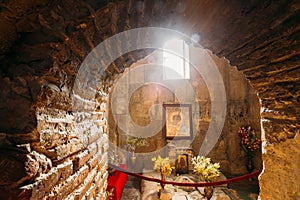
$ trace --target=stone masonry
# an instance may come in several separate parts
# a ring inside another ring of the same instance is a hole
[[[99,78],[97,92],[94,99],[85,98],[85,90],[78,96],[79,102],[91,103],[94,107],[88,110],[72,110],[72,88],[81,64],[91,50],[101,42],[117,33],[139,27],[162,27],[176,30],[190,36],[198,33],[202,47],[210,50],[220,58],[224,57],[247,78],[257,94],[260,102],[263,163],[264,170],[259,179],[261,199],[300,199],[298,180],[300,175],[299,163],[300,97],[300,72],[299,63],[300,57],[299,4],[297,0],[266,1],[172,0],[120,0],[103,1],[89,0],[85,1],[69,0],[56,1],[48,0],[35,1],[31,0],[5,0],[0,3],[0,172],[0,194],[2,199],[37,199],[37,197],[57,199],[62,198],[104,198],[106,175],[106,158],[107,122],[104,116],[107,110],[104,105],[114,81],[127,68],[133,63],[149,54],[152,50],[141,50],[120,56]],[[110,57],[110,47],[107,46],[106,54]],[[232,108],[232,113],[240,108]]]

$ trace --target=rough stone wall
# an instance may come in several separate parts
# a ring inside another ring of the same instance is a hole
[[[113,116],[124,116],[131,117],[134,123],[140,126],[146,126],[153,120],[162,120],[162,103],[187,103],[192,105],[192,118],[194,126],[198,124],[193,133],[195,137],[192,142],[186,141],[176,141],[176,147],[192,148],[197,156],[200,148],[203,144],[205,135],[211,120],[211,109],[210,94],[203,78],[195,68],[191,67],[191,76],[190,80],[163,80],[163,68],[159,65],[154,68],[155,64],[162,64],[161,58],[162,51],[156,51],[144,59],[140,60],[132,65],[129,69],[124,72],[121,82],[122,89],[113,87],[111,94],[117,93],[117,96],[110,96],[109,115],[108,121],[109,127],[109,138],[112,143],[126,150],[126,140],[132,133],[121,130]],[[238,134],[239,127],[250,125],[256,130],[257,135],[260,139],[260,107],[257,95],[243,75],[230,65],[227,60],[219,58],[211,53],[208,53],[219,69],[224,82],[227,99],[227,113],[224,128],[217,143],[208,155],[215,162],[220,162],[222,172],[227,175],[239,175],[247,173],[246,166],[246,156],[241,146],[241,139]],[[164,147],[171,142],[166,139],[162,129],[158,133],[147,138],[149,145],[136,148],[136,153],[143,153],[154,152]],[[254,151],[254,163],[256,171],[262,167],[261,149]],[[138,164],[142,167],[151,169],[152,162],[147,160],[143,160]],[[162,150],[161,155],[165,157],[169,153]],[[111,107],[115,107],[115,113],[112,113]],[[196,103],[199,107],[199,111],[196,110]],[[193,99],[193,91],[195,94],[195,99]],[[131,127],[129,122],[126,127]],[[191,91],[190,84],[193,90]]]
[[[66,68],[71,66],[67,64],[59,68],[54,62],[54,66],[49,70],[50,77],[44,76],[41,81],[44,85],[39,87],[41,90],[37,102],[34,106],[36,126],[32,131],[23,134],[18,132],[13,133],[13,126],[8,133],[1,133],[1,160],[0,164],[1,172],[0,197],[4,199],[85,199],[105,199],[106,180],[108,175],[107,170],[107,156],[108,144],[106,112],[106,96],[104,91],[101,92],[101,98],[85,99],[82,97],[77,101],[72,98],[72,81]],[[20,81],[24,77],[15,75],[11,81],[6,78],[3,79],[12,84],[17,80]],[[67,83],[63,85],[49,83],[49,79]],[[93,105],[93,109],[82,109],[85,104],[89,104]],[[19,87],[15,90],[20,91],[24,93],[29,91]],[[26,109],[26,105],[15,105],[13,100],[13,106],[24,106]],[[1,92],[10,91],[8,88]]]
[[[105,199],[106,180],[108,175],[107,170],[107,156],[108,144],[106,112],[106,96],[104,91],[101,92],[101,98],[87,99],[80,99],[79,102],[88,103],[93,105],[95,109],[82,109],[78,105],[76,110],[72,104],[72,99],[71,86],[68,84],[64,85],[61,90],[54,84],[47,83],[42,89],[35,107],[35,117],[37,125],[31,132],[23,134],[18,132],[1,133],[1,163],[0,161],[1,174],[0,195],[1,199]],[[60,69],[58,73],[54,73],[51,78],[61,81],[70,81],[70,77],[65,70],[66,65]],[[13,84],[15,79],[22,80],[17,74],[11,82]],[[52,74],[56,67],[55,66],[49,70]],[[42,78],[44,82],[48,79],[46,76]],[[61,74],[66,75],[61,78]],[[7,88],[3,91],[9,91]]]
[[[202,45],[220,57],[224,56],[239,70],[243,72],[259,95],[262,107],[262,124],[265,149],[269,146],[281,152],[286,141],[292,147],[298,147],[295,142],[295,136],[299,133],[300,123],[298,115],[300,106],[299,93],[299,4],[298,0],[262,1],[201,1],[197,0],[179,1],[174,0],[158,1],[147,0],[143,1],[135,0],[119,1],[115,4],[110,4],[104,10],[101,1],[88,0],[83,4],[79,1],[64,0],[56,1],[9,0],[1,2],[0,19],[1,99],[1,118],[0,122],[1,138],[1,161],[11,155],[9,161],[13,161],[20,177],[26,177],[21,182],[28,180],[32,176],[24,170],[28,152],[25,147],[10,148],[6,141],[14,147],[18,144],[26,144],[38,139],[37,131],[33,131],[37,124],[35,109],[31,107],[35,103],[41,87],[40,79],[50,67],[57,52],[63,52],[68,55],[74,55],[71,59],[60,58],[59,61],[66,64],[81,61],[93,46],[108,37],[124,30],[137,27],[148,26],[161,26],[177,30],[190,35],[196,33],[200,34]],[[288,192],[290,188],[287,182],[295,185],[299,182],[293,182],[288,177],[299,174],[299,167],[294,165],[283,166],[277,163],[267,164],[261,177],[264,181],[261,190],[261,196],[267,199],[292,199],[296,196]],[[118,65],[113,65],[107,73],[107,77],[114,79],[116,74],[121,72],[132,62],[123,56]],[[271,163],[274,154],[267,150],[264,154],[264,162]],[[6,176],[3,180],[16,186],[19,179],[10,178]],[[281,157],[282,162],[290,163],[291,157]],[[274,183],[273,177],[274,173],[279,174],[278,182]],[[278,196],[275,188],[285,188]],[[299,155],[299,148],[295,148],[295,155]],[[69,68],[75,66],[70,64],[66,71],[72,72]],[[279,173],[285,171],[288,175]],[[3,166],[9,166],[3,162]]]
[[[28,195],[27,197],[31,199],[105,199],[106,179],[108,175],[106,170],[107,164],[107,150],[108,148],[106,131],[106,120],[96,115],[103,115],[103,110],[93,114],[83,112],[79,113],[69,113],[65,111],[52,108],[38,109],[37,115],[38,123],[37,129],[39,136],[39,140],[31,144],[31,154],[35,155],[45,162],[39,168],[43,170],[37,172],[33,183],[21,187],[22,195]]]
[[[263,150],[267,151],[263,154],[264,164],[264,174],[260,178],[260,189],[262,190],[261,195],[261,199],[274,199],[274,197],[278,197],[281,199],[298,199],[300,195],[300,188],[299,184],[296,184],[300,177],[300,173],[291,173],[290,169],[291,170],[298,168],[300,164],[298,149],[300,143],[300,139],[299,135],[293,140],[289,140],[283,143],[268,146]],[[281,184],[283,177],[288,181],[285,181],[285,186],[282,186]],[[272,181],[270,181],[268,175],[272,174]],[[268,190],[273,187],[272,194]]]
[[[246,78],[234,67],[229,64],[226,59],[211,55],[219,69],[223,79],[226,91],[227,101],[227,115],[222,133],[218,142],[209,155],[219,161],[225,174],[230,176],[248,173],[246,169],[246,161],[247,157],[241,146],[241,139],[237,132],[241,126],[251,126],[255,131],[258,137],[261,138],[260,128],[261,130],[260,121],[260,105],[257,94]],[[262,169],[262,165],[261,148],[253,152],[254,170]]]
[[[174,102],[175,97],[173,93],[166,88],[156,84],[150,84],[143,86],[134,92],[130,99],[129,106],[128,110],[134,122],[135,123],[140,126],[145,126],[149,124],[151,116],[155,116],[160,118],[156,120],[161,120],[161,106],[152,107],[154,103],[162,105],[163,102]],[[108,117],[109,131],[109,139],[112,143],[124,148],[127,143],[126,140],[129,135],[118,127],[112,114],[111,113],[109,118]],[[136,152],[151,152],[161,148],[165,145],[166,141],[161,138],[165,138],[164,137],[161,131],[153,137],[149,138],[149,144],[145,148],[137,147]],[[127,115],[122,108],[124,104],[117,107],[122,109],[120,109],[118,114]],[[113,105],[120,104],[120,100],[115,100]],[[125,90],[121,93],[126,96],[129,93]],[[149,116],[148,111],[155,112],[153,115]],[[160,94],[159,98],[157,92],[158,90]],[[110,108],[109,112],[112,113]]]
[[[1,174],[0,195],[1,199],[106,199],[105,193],[107,174],[107,156],[108,144],[106,112],[106,96],[104,91],[101,92],[101,98],[87,99],[80,97],[79,101],[73,100],[71,91],[72,85],[66,84],[60,90],[58,85],[47,82],[45,85],[48,76],[44,76],[41,82],[45,84],[41,89],[37,102],[34,107],[37,126],[33,130],[28,133],[23,134],[18,132],[1,133],[1,163],[0,161]],[[72,81],[65,68],[70,66],[65,64],[61,69],[55,68],[55,62],[54,67],[50,68],[49,73],[53,73],[51,78],[60,81]],[[93,105],[93,109],[82,109],[86,103]],[[22,79],[16,75],[12,81]]]
[[[256,28],[262,30],[246,42],[247,38],[242,43],[243,48],[235,48],[233,55],[222,54],[245,75],[257,92],[260,100],[261,108],[261,120],[263,144],[263,160],[264,170],[260,178],[260,195],[262,199],[296,199],[300,198],[299,185],[296,180],[299,178],[300,170],[298,160],[295,156],[299,157],[300,153],[298,136],[300,128],[300,120],[299,116],[300,108],[300,102],[299,89],[300,81],[299,54],[300,50],[299,39],[300,34],[298,28],[299,4],[292,1],[287,2],[281,1],[280,3],[267,5],[270,9],[265,14],[271,16],[280,13],[280,16],[273,17],[277,19],[273,22],[271,17],[265,17],[262,23],[257,22],[252,28],[252,30]],[[264,5],[257,6],[257,12],[264,10]],[[272,33],[265,31],[268,27],[272,27]],[[254,41],[260,41],[260,45],[254,45]],[[248,16],[255,15],[253,12]],[[246,65],[245,60],[248,60]]]
[[[84,97],[85,93],[84,87],[86,79],[77,78],[82,90],[75,98],[73,87],[77,72],[83,59],[90,51],[81,40],[81,33],[71,34],[69,39],[65,40],[58,39],[63,35],[56,34],[63,27],[57,28],[61,21],[54,21],[59,16],[54,14],[63,8],[50,3],[48,8],[42,8],[38,5],[34,8],[28,8],[31,14],[19,13],[22,9],[11,1],[4,10],[13,15],[9,10],[17,6],[15,12],[21,14],[20,18],[16,18],[18,31],[23,33],[18,35],[20,40],[8,54],[1,57],[1,96],[0,105],[1,109],[0,136],[0,199],[105,199],[106,180],[108,175],[106,170],[107,166],[107,154],[108,144],[106,114],[106,100],[107,88],[101,87],[90,100]],[[68,16],[75,11],[76,6],[68,6],[70,12],[65,12],[63,18],[72,21]],[[75,16],[85,18],[85,11],[83,7]],[[28,19],[33,21],[27,26],[23,25]],[[41,10],[47,10],[45,14],[41,15]],[[51,17],[47,14],[52,8]],[[93,105],[86,108],[85,104]]]
[[[80,66],[87,54],[101,41],[116,32],[106,31],[112,27],[111,23],[115,12],[119,12],[115,4],[111,4],[102,10],[103,5],[96,2],[89,4],[78,1],[65,1],[61,2],[45,1],[35,2],[26,0],[21,2],[11,1],[1,4],[0,25],[1,32],[0,39],[1,50],[0,103],[1,112],[0,119],[0,169],[1,173],[0,194],[0,199],[61,199],[70,198],[105,199],[105,193],[107,173],[107,125],[105,116],[107,95],[111,83],[105,79],[114,79],[114,76],[123,71],[127,63],[131,63],[135,56],[124,55],[116,60],[117,65],[113,63],[110,70],[103,72],[101,76],[96,78],[99,84],[92,89],[96,91],[94,96],[87,95],[86,87],[89,81],[96,77],[76,77]],[[72,99],[74,94],[72,90],[76,78],[78,82],[77,100]],[[126,8],[126,4],[120,4],[120,8]],[[136,57],[146,55],[142,53]],[[88,109],[84,106],[88,103]]]

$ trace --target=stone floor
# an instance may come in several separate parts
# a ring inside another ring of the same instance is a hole
[[[232,200],[253,200],[257,199],[259,191],[258,184],[257,180],[251,180],[253,181],[245,180],[243,181],[238,182],[230,184],[229,184],[227,188],[222,188],[222,192],[223,192]],[[121,200],[144,200],[142,199],[141,198],[141,181],[138,179],[134,177],[129,177],[129,179],[126,184],[123,193]],[[215,195],[211,200],[217,199]]]
[[[141,180],[135,177],[129,176],[125,186],[123,192],[121,200],[141,200],[141,195],[140,190],[141,190],[140,186]]]
[[[238,199],[249,200],[255,200],[258,198],[259,190],[258,181],[254,179],[255,180],[245,180],[229,184],[228,187],[231,190],[236,193],[237,193],[236,195],[240,198]]]

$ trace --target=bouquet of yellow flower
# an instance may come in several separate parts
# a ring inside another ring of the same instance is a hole
[[[157,170],[158,174],[159,172],[161,176],[161,180],[165,180],[166,176],[170,175],[172,171],[173,167],[170,166],[169,158],[168,157],[164,158],[163,158],[160,156],[156,157],[158,158],[154,157],[153,156],[152,161],[154,161],[154,170]],[[160,183],[161,187],[164,188],[165,183]]]
[[[241,127],[239,130],[239,135],[241,138],[242,147],[246,153],[247,155],[247,156],[251,157],[251,151],[253,151],[259,148],[260,146],[261,141],[257,136],[254,130],[249,126],[247,127],[249,128]]]
[[[168,157],[164,158],[163,158],[160,156],[156,157],[158,158],[154,157],[153,156],[152,161],[154,161],[154,170],[157,170],[157,172],[166,176],[170,175],[172,171],[172,167],[170,166],[169,159]]]
[[[193,171],[199,174],[204,181],[209,182],[214,181],[220,174],[219,167],[220,169],[220,164],[218,163],[211,163],[211,159],[203,156],[192,157],[192,162],[194,169]]]

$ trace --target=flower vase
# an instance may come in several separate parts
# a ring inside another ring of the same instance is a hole
[[[166,177],[164,173],[160,173],[161,175],[161,180],[164,181],[165,181]],[[165,184],[164,183],[160,183],[162,189],[164,189]]]
[[[204,187],[204,196],[209,200],[210,200],[213,195],[213,187],[211,186],[208,186]]]
[[[134,167],[136,163],[136,159],[135,152],[132,152],[131,159],[130,157],[131,161],[130,159],[131,165],[133,167]]]
[[[253,159],[252,161],[252,156],[247,156],[246,168],[247,168],[248,173],[249,173],[253,172],[254,168]]]

